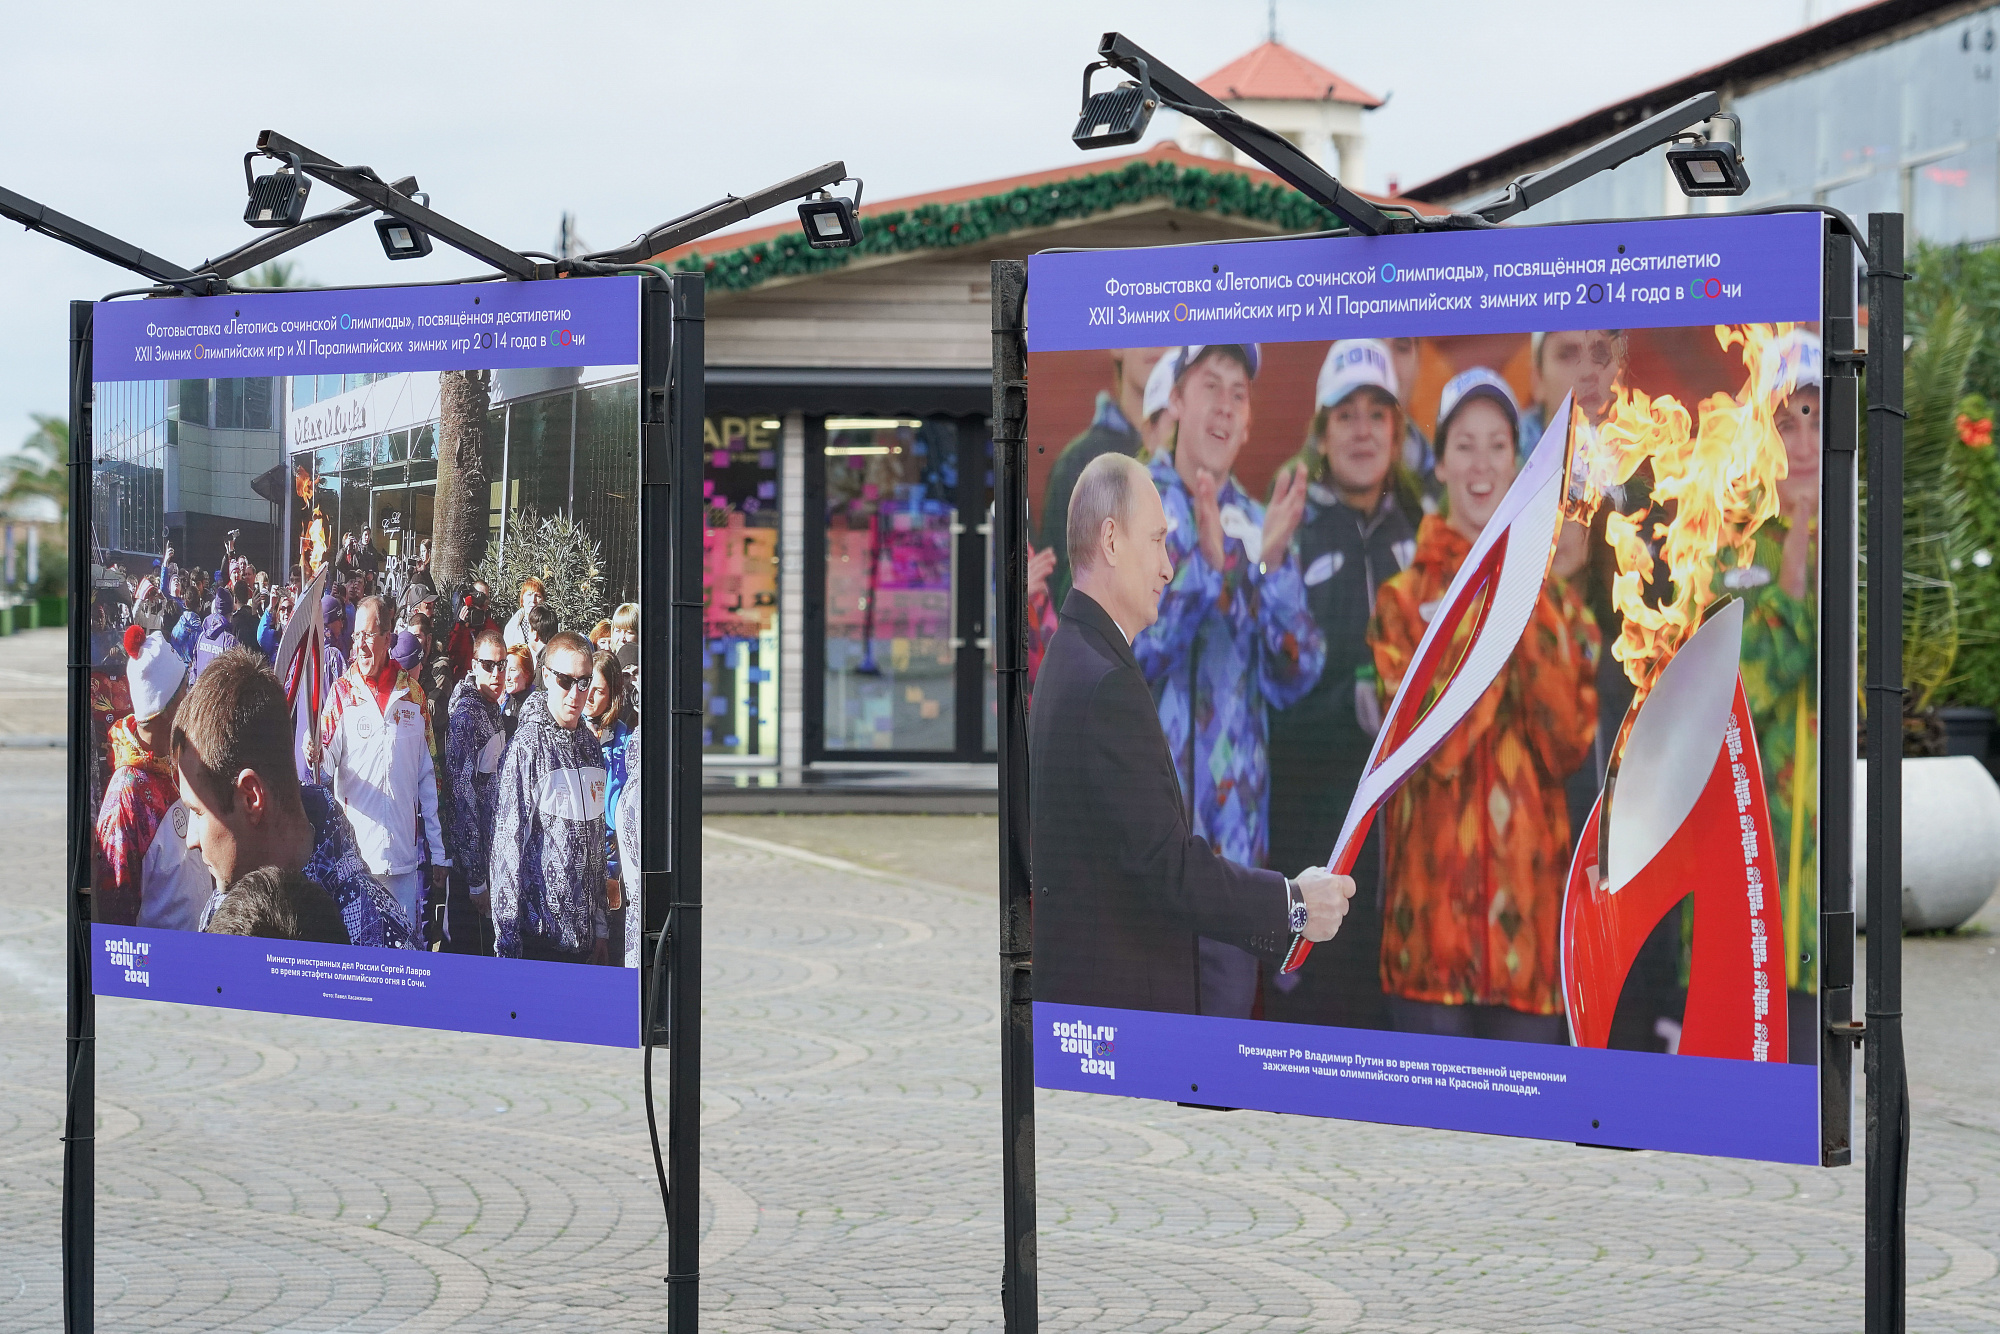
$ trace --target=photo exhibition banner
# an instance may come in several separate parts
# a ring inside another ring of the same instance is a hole
[[[1817,977],[1822,219],[1798,214],[1045,254],[1029,265],[1029,714],[1037,1082],[1044,1087],[1600,1144],[1818,1163]]]
[[[101,303],[94,309],[89,722],[93,981],[96,994],[613,1045],[637,1045],[641,914],[638,896],[639,279],[254,293]]]

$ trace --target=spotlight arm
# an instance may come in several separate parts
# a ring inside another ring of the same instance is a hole
[[[246,272],[280,255],[378,211],[374,203],[360,201],[307,218],[292,227],[260,236],[257,240],[202,264],[199,273],[226,279]],[[390,189],[403,196],[414,195],[419,189],[416,177],[404,177],[390,184]]]
[[[584,273],[599,265],[620,266],[640,263],[785,202],[802,199],[827,186],[848,179],[844,163],[836,160],[743,197],[728,196],[656,227],[623,246],[578,256],[569,262],[574,272]]]
[[[103,260],[138,273],[156,283],[176,287],[195,295],[224,291],[223,280],[197,274],[8,189],[0,188],[0,216]]]
[[[1410,222],[1394,218],[1347,188],[1282,136],[1232,111],[1169,66],[1116,31],[1103,35],[1098,54],[1110,65],[1147,80],[1162,99],[1162,104],[1198,119],[1214,133],[1251,157],[1296,189],[1343,219],[1353,230],[1370,236],[1410,229]]]
[[[383,181],[369,168],[344,166],[276,132],[267,129],[259,134],[256,151],[272,157],[298,156],[303,172],[372,206],[415,225],[437,239],[489,265],[512,278],[524,280],[555,277],[555,265],[542,264],[485,237],[416,202]]]
[[[1539,204],[1598,173],[1616,167],[1660,145],[1670,143],[1690,127],[1715,117],[1720,111],[1720,98],[1715,92],[1703,92],[1541,172],[1514,180],[1503,190],[1450,219],[1439,219],[1441,225],[1496,224]]]

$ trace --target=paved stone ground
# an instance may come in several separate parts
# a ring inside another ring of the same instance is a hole
[[[119,1000],[100,1001],[99,1327],[243,1331],[661,1329],[663,1240],[633,1053]],[[1051,1330],[1209,1331],[1848,1330],[1860,1328],[1862,1174],[1508,1140],[1045,1092],[1038,1098],[1043,1322]],[[703,1271],[707,1328],[722,1330],[998,1330],[999,1187],[992,820],[978,817],[735,817],[710,821]],[[2000,1330],[2000,903],[1977,933],[1909,942],[1907,972],[1914,1117],[1911,1204],[1912,1329]],[[0,1331],[56,1329],[63,1001],[58,911],[63,752],[10,750],[0,757],[0,1200]]]

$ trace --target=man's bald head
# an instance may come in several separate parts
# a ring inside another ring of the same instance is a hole
[[[1132,498],[1137,488],[1153,488],[1146,468],[1135,459],[1115,452],[1098,456],[1084,468],[1071,495],[1066,524],[1066,536],[1072,569],[1080,573],[1093,568],[1099,558],[1107,519],[1127,524]]]

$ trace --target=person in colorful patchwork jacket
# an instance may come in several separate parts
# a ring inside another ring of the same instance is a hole
[[[1507,666],[1470,712],[1390,798],[1383,812],[1384,881],[1380,976],[1392,1027],[1398,1031],[1559,1044],[1566,1040],[1559,941],[1561,910],[1571,847],[1564,783],[1588,757],[1597,722],[1596,668],[1601,640],[1581,594],[1562,574],[1559,556]],[[1472,368],[1446,383],[1437,416],[1438,478],[1446,493],[1444,511],[1421,520],[1413,563],[1380,586],[1368,633],[1385,708],[1402,685],[1440,602],[1517,474],[1518,409],[1505,381],[1489,368]],[[1464,619],[1451,630],[1447,660],[1462,652],[1471,628]]]
[[[93,880],[94,920],[100,924],[184,930],[195,930],[201,910],[213,891],[212,876],[187,841],[188,812],[180,800],[170,753],[170,740],[184,698],[187,667],[162,635],[133,624],[125,631],[126,674],[133,710],[109,728],[109,742],[114,768],[95,822],[96,864]]]
[[[323,787],[301,787],[294,759],[290,708],[282,684],[254,650],[238,649],[219,655],[189,690],[175,723],[172,746],[181,800],[188,810],[187,842],[200,853],[218,887],[201,911],[200,928],[208,931],[232,884],[263,866],[298,873],[333,897],[353,945],[397,949],[416,948],[411,927],[391,894],[368,872],[343,811]]]
[[[1252,500],[1231,474],[1251,423],[1250,391],[1261,357],[1255,344],[1177,348],[1171,402],[1176,424],[1172,449],[1161,448],[1148,467],[1171,525],[1166,543],[1176,573],[1160,601],[1159,616],[1130,646],[1158,702],[1160,720],[1176,764],[1193,829],[1226,859],[1256,868],[1267,865],[1268,812],[1267,709],[1290,707],[1314,688],[1325,660],[1325,644],[1308,608],[1303,580],[1290,543],[1304,513],[1306,478],[1295,469],[1285,475],[1267,508]],[[1257,997],[1258,961],[1236,945],[1203,938],[1199,941],[1201,1013],[1248,1018]]]
[[[406,918],[421,931],[425,918],[426,862],[430,868],[428,883],[442,901],[450,861],[442,835],[428,705],[421,687],[389,656],[395,621],[386,599],[370,596],[356,607],[353,664],[334,683],[320,713],[320,766],[356,834],[369,869],[396,897]]]
[[[605,817],[608,776],[600,744],[589,728],[581,725],[593,675],[590,645],[574,631],[559,631],[548,641],[539,673],[541,687],[529,693],[501,769],[489,878],[498,956],[580,963],[607,963],[609,932]]]
[[[498,778],[507,743],[499,704],[506,653],[499,627],[488,623],[474,638],[468,660],[469,670],[454,688],[447,717],[445,766],[449,789],[443,824],[445,842],[479,919],[490,922],[489,882],[490,838],[497,812]]]

